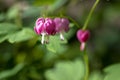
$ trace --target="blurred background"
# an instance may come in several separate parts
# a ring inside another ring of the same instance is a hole
[[[69,65],[66,65],[65,61],[73,61],[79,58],[83,62],[82,56],[82,52],[79,50],[80,42],[77,40],[76,35],[76,31],[84,25],[84,23],[89,12],[91,8],[95,1],[96,0],[0,0],[0,80],[65,80],[63,79],[51,79],[51,77],[55,77],[55,75],[53,74],[57,74],[57,69],[60,75],[59,71],[58,66],[69,66],[73,64],[66,63]],[[106,67],[112,64],[119,63],[120,61],[120,0],[100,0],[100,2],[94,12],[87,28],[88,29],[90,30],[91,34],[90,38],[87,43],[87,53],[89,57],[89,61],[90,73],[95,70],[99,70],[101,72]],[[65,16],[69,18],[70,22],[70,30],[67,34],[66,32],[65,35],[66,41],[61,41],[58,39],[59,35],[53,36],[51,36],[50,41],[50,43],[46,45],[41,45],[40,41],[41,37],[35,34],[35,33],[33,29],[35,22],[38,17],[42,17],[43,16],[54,17],[58,17]],[[52,71],[48,71],[48,70],[56,68],[53,72],[52,74]],[[79,26],[79,28],[76,26],[76,22]],[[77,64],[77,60],[73,63]],[[67,71],[69,67],[65,67]],[[80,80],[78,79],[71,79],[72,80]],[[70,80],[69,78],[65,78],[69,80]],[[61,62],[61,64],[58,63]],[[72,18],[73,20],[70,19]],[[75,22],[72,21],[74,20]],[[72,69],[71,67],[70,70]]]

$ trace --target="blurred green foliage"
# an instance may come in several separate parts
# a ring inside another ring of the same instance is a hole
[[[47,80],[67,80],[65,79],[72,80],[83,80],[84,76],[84,71],[85,73],[84,68],[84,64],[82,60],[77,60],[73,62],[67,61],[62,62],[62,61],[57,63],[55,66],[55,69],[53,70],[47,70],[45,74],[47,78]]]
[[[64,16],[69,17],[75,20],[80,26],[81,29],[89,12],[95,0],[0,0],[0,80],[68,80],[84,80],[85,72],[85,66],[82,53],[79,49],[79,47],[80,43],[78,41],[76,37],[76,32],[79,28],[76,25],[71,19],[70,22],[70,31],[67,33],[65,33],[65,41],[63,41],[59,40],[59,35],[53,36],[50,37],[50,43],[45,45],[40,44],[41,36],[36,35],[33,29],[35,22],[38,17],[46,16],[51,17],[59,17]],[[88,26],[88,28],[91,32],[91,36],[87,44],[87,53],[89,56],[89,60],[90,64],[89,65],[90,69],[89,76],[89,80],[120,80],[120,75],[119,77],[120,71],[119,66],[120,58],[120,35],[119,37],[120,31],[120,1],[118,0],[100,0],[100,2],[92,16],[92,17]],[[109,65],[113,65],[111,66],[109,68]]]

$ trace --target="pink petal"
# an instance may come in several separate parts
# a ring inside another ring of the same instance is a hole
[[[39,26],[41,24],[39,23],[44,23],[45,19],[44,21],[44,18],[38,18],[36,21],[36,26]]]

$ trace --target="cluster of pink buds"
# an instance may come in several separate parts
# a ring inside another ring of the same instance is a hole
[[[69,28],[69,20],[65,18],[57,18],[53,19],[49,18],[38,18],[36,21],[36,23],[34,29],[36,33],[36,34],[41,35],[42,35],[42,39],[41,42],[42,44],[50,42],[49,41],[49,37],[50,35],[54,35],[58,33],[60,34],[60,39],[63,40],[64,40],[63,32],[64,34],[64,32],[68,32]],[[45,37],[47,37],[47,40],[45,40]]]
[[[81,43],[80,50],[83,51],[85,47],[85,43],[88,39],[90,36],[90,32],[87,30],[81,30],[81,29],[77,31],[77,37],[78,39]]]

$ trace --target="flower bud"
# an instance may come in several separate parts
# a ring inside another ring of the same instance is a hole
[[[65,18],[55,18],[54,21],[56,28],[56,33],[60,33],[60,39],[63,40],[64,40],[63,34],[64,32],[68,32],[69,30],[69,20]]]
[[[38,35],[41,34],[44,30],[44,29],[43,25],[45,21],[44,18],[38,18],[36,21],[36,23],[34,29],[37,35],[38,33]]]
[[[77,32],[77,36],[78,40],[81,42],[80,50],[84,50],[85,46],[85,42],[87,41],[90,36],[90,32],[87,30],[78,30]]]
[[[55,30],[55,25],[54,21],[50,18],[46,18],[45,21],[44,25],[45,29],[45,31],[46,31],[48,35],[55,35],[56,31]]]
[[[36,34],[40,35],[41,33],[42,37],[41,43],[44,44],[45,40],[44,39],[45,36],[54,35],[56,33],[55,28],[56,30],[54,21],[50,18],[44,18],[46,19],[42,18],[38,18],[36,21],[36,23],[34,29],[36,33]],[[46,42],[48,42],[47,40]]]
[[[90,35],[90,32],[87,30],[78,30],[77,33],[77,37],[80,42],[86,42],[88,39]]]

